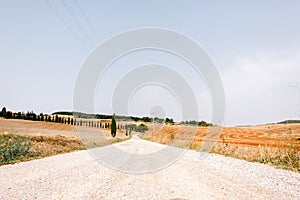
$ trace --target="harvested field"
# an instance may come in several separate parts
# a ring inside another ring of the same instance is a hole
[[[212,152],[243,159],[250,161],[255,161],[270,164],[281,168],[290,169],[296,171],[300,171],[300,124],[277,124],[275,125],[266,125],[247,127],[214,127],[210,128],[206,127],[176,126],[167,126],[155,127],[153,133],[150,125],[150,129],[143,137],[148,140],[165,144],[197,150],[201,149],[203,141],[207,140],[206,136],[210,129],[212,136],[216,129],[220,130],[220,135],[214,140],[215,136],[211,137],[211,142],[215,144]]]
[[[10,134],[22,136],[26,136],[33,144],[33,146],[29,153],[36,155],[37,156],[26,156],[19,160],[15,160],[8,163],[11,163],[49,156],[88,148],[92,148],[106,145],[125,140],[131,138],[128,136],[126,136],[123,130],[117,130],[117,138],[112,138],[109,129],[105,129],[86,127],[78,127],[71,125],[49,122],[45,122],[22,120],[10,119],[6,119],[0,118],[0,134]],[[6,146],[9,144],[0,144]],[[1,164],[7,164],[6,162]],[[3,139],[2,143],[5,142]]]

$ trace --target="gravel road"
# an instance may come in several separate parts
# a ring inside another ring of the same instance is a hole
[[[81,151],[10,165],[0,166],[0,199],[123,199],[236,199],[300,199],[300,174],[289,171],[276,169],[266,165],[210,154],[203,159],[199,159],[200,152],[188,151],[172,164],[162,169],[147,173],[125,173],[119,170],[115,170],[105,166],[95,159],[95,155],[111,156],[115,160],[120,160],[132,169],[137,169],[133,158],[120,158],[115,149],[139,155],[146,155],[155,150],[168,149],[166,146],[146,141],[134,137],[128,141],[96,149],[89,151]],[[139,160],[139,167],[142,162],[146,166],[152,166],[155,161],[150,159]],[[166,159],[173,158],[170,153],[165,153],[160,152],[161,157]],[[169,151],[182,151],[175,148]]]

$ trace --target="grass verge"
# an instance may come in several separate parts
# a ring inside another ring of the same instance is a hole
[[[71,152],[72,151],[85,149],[81,141],[76,138],[57,135],[58,136],[26,136],[20,135],[13,133],[5,134],[1,133],[0,136],[0,165],[9,164],[35,159],[58,154],[63,153]]]
[[[295,144],[296,138],[290,137],[288,141],[285,145],[285,147],[278,148],[276,145],[272,147],[268,146],[242,146],[230,144],[223,140],[223,143],[218,143],[214,148],[212,152],[213,153],[221,154],[227,156],[245,160],[253,162],[257,162],[267,164],[278,168],[290,170],[297,172],[300,172],[300,153],[299,149]],[[277,146],[282,146],[281,144]],[[277,142],[280,143],[280,141]]]
[[[291,132],[299,130],[294,130],[288,129],[287,131],[283,131],[282,133],[278,135],[274,143],[270,143],[266,145],[259,145],[259,143],[253,145],[249,145],[234,143],[231,137],[227,142],[225,134],[222,138],[221,137],[218,141],[211,152],[213,153],[224,155],[230,157],[246,160],[252,162],[257,162],[267,164],[273,166],[277,168],[285,169],[297,172],[300,172],[300,148],[299,137]],[[163,134],[155,134],[153,137],[150,133],[149,136],[142,138],[150,141],[170,145],[181,148],[189,149],[197,151],[200,151],[203,140],[195,140],[190,143],[190,140],[186,143],[182,142],[179,138],[173,139],[176,132],[163,132]],[[244,139],[242,138],[235,138],[236,140],[241,141]],[[247,135],[245,135],[245,139],[247,142]],[[258,136],[257,140],[261,139]]]

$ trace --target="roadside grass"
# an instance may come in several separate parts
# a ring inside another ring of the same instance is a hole
[[[221,154],[227,156],[245,160],[253,162],[257,162],[267,164],[278,168],[290,170],[297,172],[300,172],[300,154],[299,147],[294,143],[298,139],[292,136],[289,129],[288,133],[283,134],[282,140],[279,139],[277,143],[273,146],[261,146],[263,145],[255,146],[244,146],[234,145],[226,142],[224,138],[222,143],[218,143],[214,148],[212,152],[213,153]],[[285,141],[285,144],[283,148],[282,142]],[[280,148],[277,146],[281,146]]]
[[[57,135],[58,136],[27,136],[19,135],[15,133],[11,133],[7,134],[2,133],[0,136],[0,165],[17,163],[18,162],[27,161],[48,156],[56,155],[57,154],[70,152],[72,151],[85,149],[80,140],[76,138]]]
[[[34,145],[32,141],[29,137],[23,136],[18,136],[14,134],[1,134],[0,137],[0,164],[7,164],[12,163],[17,161],[21,161],[37,157],[41,154],[38,152],[34,152],[33,149]]]
[[[106,140],[106,142],[90,141],[92,144],[87,145],[80,139],[75,137],[69,136],[53,135],[55,136],[42,135],[38,136],[28,135],[24,135],[16,134],[13,130],[8,133],[0,133],[0,165],[11,164],[45,157],[80,150],[84,150],[88,148],[93,148],[105,146],[111,144],[122,142],[131,138],[132,137],[120,138],[118,137]]]
[[[219,154],[230,157],[241,159],[252,162],[257,162],[267,164],[277,168],[291,170],[291,171],[300,172],[300,145],[299,140],[298,129],[293,130],[289,128],[278,135],[274,143],[252,145],[248,144],[231,143],[232,138],[227,139],[225,134],[221,139],[220,137],[218,141],[212,150],[211,153]],[[189,144],[181,144],[178,138],[174,137],[175,132],[163,132],[163,134],[158,133],[153,136],[149,134],[142,138],[151,141],[178,147],[197,151],[201,151],[201,145],[203,140],[195,140]],[[259,137],[256,139],[259,140]]]
[[[110,144],[118,143],[121,142],[131,139],[131,136],[129,136],[125,138],[113,138],[109,140]]]
[[[41,156],[40,157],[52,156],[57,154],[66,153],[78,150],[84,150],[86,149],[81,140],[77,138],[69,136],[68,137],[66,136],[57,135],[53,136],[29,136],[32,140],[34,144],[34,151],[39,152],[40,152]]]

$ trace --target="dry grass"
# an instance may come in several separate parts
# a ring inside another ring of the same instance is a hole
[[[14,133],[7,134],[0,134],[1,156],[0,154],[1,160],[0,165],[13,163],[35,159],[58,154],[63,153],[71,152],[72,151],[85,149],[85,148],[80,140],[76,138],[63,136],[28,136],[18,135]]]
[[[218,143],[214,148],[212,152],[215,153],[222,154],[228,156],[246,160],[248,161],[257,162],[268,164],[280,168],[300,172],[300,155],[298,139],[292,135],[289,130],[288,133],[283,133],[282,137],[278,139],[277,144],[272,144],[272,146],[265,145],[251,146],[232,144],[227,143],[224,139],[222,143]]]
[[[215,144],[212,152],[249,161],[264,163],[281,168],[300,172],[300,124],[293,124],[285,125],[279,124],[277,125],[270,125],[247,127],[215,127],[211,129],[210,136],[211,141],[216,143]],[[169,126],[155,127],[155,131],[153,135],[152,128],[143,137],[151,141],[199,151],[203,146],[203,142],[209,132],[209,128],[205,127]],[[219,128],[220,132],[219,138],[217,133],[215,136],[214,133]]]
[[[34,144],[34,151],[39,152],[41,153],[41,157],[50,156],[63,153],[71,152],[77,150],[81,150],[85,149],[85,148],[81,140],[74,137],[57,135],[55,136],[29,136],[33,142]]]
[[[126,140],[131,138],[126,136],[124,130],[117,130],[117,138],[112,138],[109,129],[103,129],[87,127],[77,127],[70,125],[56,123],[18,120],[11,120],[0,118],[0,135],[10,135],[13,137],[23,140],[28,140],[32,145],[29,152],[25,156],[21,156],[9,162],[1,162],[4,164],[12,163],[40,158],[53,155],[91,148],[99,147]],[[0,141],[1,149],[3,147],[7,147],[8,143],[8,139]],[[7,152],[11,152],[13,155],[12,149],[8,149]]]

